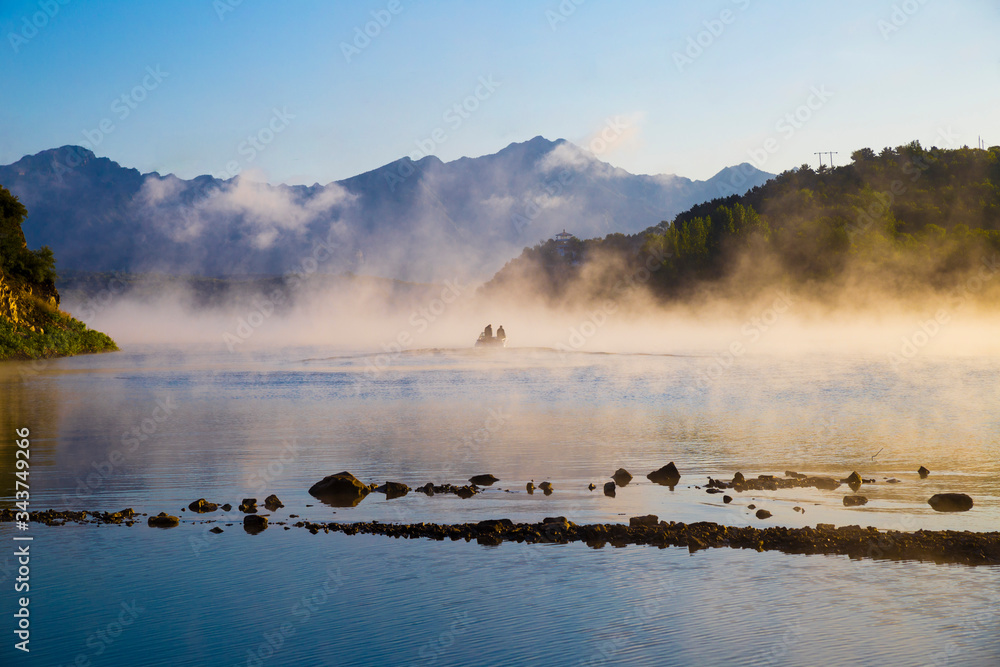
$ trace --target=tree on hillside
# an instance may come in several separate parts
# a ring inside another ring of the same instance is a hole
[[[46,245],[35,251],[28,249],[21,225],[27,216],[27,210],[19,200],[0,184],[0,271],[12,278],[35,284],[43,285],[53,288],[56,277],[54,256],[52,250]]]

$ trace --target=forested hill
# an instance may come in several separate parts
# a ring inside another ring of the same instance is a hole
[[[1000,251],[1000,149],[925,149],[917,142],[876,152],[867,148],[854,151],[850,165],[815,170],[805,165],[787,172],[741,196],[732,196],[698,205],[657,226],[635,235],[612,234],[602,239],[551,241],[526,249],[483,287],[488,296],[529,289],[552,300],[602,298],[619,291],[622,278],[636,277],[659,299],[669,300],[689,297],[709,290],[719,292],[758,290],[781,284],[828,291],[835,288],[871,289],[904,297],[917,292],[952,290],[973,272],[987,270],[986,282],[998,270],[994,255]],[[641,267],[652,270],[647,277]]]

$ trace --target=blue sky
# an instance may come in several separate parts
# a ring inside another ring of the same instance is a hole
[[[0,164],[61,144],[91,144],[96,153],[145,172],[227,176],[232,168],[274,183],[325,183],[366,171],[422,150],[446,160],[493,153],[510,143],[541,135],[592,147],[604,160],[634,173],[671,173],[705,179],[725,166],[749,161],[772,173],[817,160],[815,151],[838,151],[833,160],[842,165],[856,147],[897,145],[917,138],[926,145],[1000,143],[1000,3],[983,0],[844,0],[837,3],[743,0],[695,2],[568,0],[487,2],[382,0],[350,2],[283,2],[211,0],[176,2],[122,2],[70,0],[3,1],[0,11],[0,59],[5,89],[0,108]]]

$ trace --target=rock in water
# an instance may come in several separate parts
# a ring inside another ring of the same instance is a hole
[[[280,500],[275,494],[270,494],[264,501],[264,505],[266,509],[273,512],[280,508],[284,507],[283,503]]]
[[[851,496],[844,496],[843,501],[843,505],[847,507],[859,506],[867,504],[868,500],[865,496],[857,495]]]
[[[633,477],[628,471],[623,468],[619,468],[612,476],[612,478],[617,485],[623,487],[627,485],[631,481]]]
[[[218,505],[214,503],[209,502],[203,498],[201,498],[191,503],[188,507],[188,509],[194,512],[201,513],[213,512],[218,509]]]
[[[225,504],[221,506],[223,511],[227,512],[231,511],[232,507],[232,505],[228,503]]]
[[[745,482],[745,476],[740,472],[735,472],[732,482],[734,484],[741,484]]]
[[[922,466],[921,465],[917,471],[921,479],[923,479],[927,477],[930,473],[930,472],[926,467]]]
[[[853,491],[857,491],[860,487],[862,483],[862,479],[860,475],[854,470],[846,479],[842,481],[847,484]]]
[[[244,519],[243,527],[246,533],[253,534],[258,534],[267,528],[268,524],[268,518],[254,514],[249,514]]]
[[[208,531],[214,534],[219,534],[225,531],[221,528],[217,526]]]
[[[630,527],[649,526],[654,526],[658,525],[659,520],[657,515],[650,515],[631,517],[629,522]]]
[[[942,494],[936,494],[927,501],[934,510],[941,512],[957,512],[970,510],[973,506],[973,501],[971,497],[966,494],[960,493],[946,493]]]
[[[256,498],[246,498],[242,500],[241,504],[238,508],[240,511],[246,514],[255,514],[257,511],[257,507]]]
[[[526,485],[526,490],[528,494],[533,494],[534,492],[535,486],[533,483],[533,481],[529,481]]]
[[[610,481],[604,484],[603,491],[606,496],[612,497],[616,497],[616,485],[614,481]]]
[[[758,519],[766,519],[771,517],[772,513],[764,509],[758,509],[755,515]]]
[[[478,486],[489,486],[498,481],[500,479],[491,474],[481,474],[469,478],[469,482]]]
[[[340,507],[353,507],[360,503],[370,492],[370,488],[363,484],[349,472],[345,471],[329,476],[316,483],[309,489],[309,493],[323,502],[330,505]]]
[[[723,501],[726,505],[727,504],[731,503],[733,499],[732,497],[728,495],[724,495],[723,497]]]
[[[648,474],[646,477],[655,483],[662,485],[672,486],[676,485],[680,478],[680,475],[674,463],[671,462],[661,468]]]
[[[590,483],[587,488],[591,491],[595,490],[596,489],[596,485],[594,483]]]
[[[543,481],[538,488],[543,491],[546,495],[550,495],[553,491],[553,485],[547,481]]]
[[[152,527],[168,528],[177,526],[179,523],[178,517],[166,514],[165,512],[161,512],[156,516],[152,516],[148,518],[147,524]]]
[[[392,499],[405,496],[411,489],[403,483],[387,481],[381,486],[375,489],[376,492],[385,493],[387,499]]]

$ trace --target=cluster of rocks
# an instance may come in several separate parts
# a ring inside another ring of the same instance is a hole
[[[731,481],[727,481],[710,478],[707,485],[709,488],[724,489],[732,489],[737,492],[752,491],[775,491],[780,489],[813,487],[824,490],[834,490],[840,486],[841,482],[832,478],[827,477],[809,476],[792,471],[786,471],[784,479],[771,475],[759,475],[755,478],[747,478],[740,472],[735,473]]]
[[[387,500],[404,496],[412,490],[406,484],[388,481],[380,486],[364,484],[347,470],[328,476],[316,483],[309,489],[309,493],[326,504],[337,507],[355,507],[372,491],[386,494]],[[469,498],[501,480],[492,474],[478,474],[468,479],[469,484],[461,485],[428,483],[412,489],[430,496],[442,494],[453,494],[463,499]],[[536,487],[548,496],[554,489],[552,482],[545,481]],[[526,491],[532,495],[536,488],[532,480],[526,484]]]
[[[83,524],[87,523],[102,524],[123,524],[133,526],[137,514],[131,507],[116,512],[82,511],[59,511],[51,509],[29,512],[29,521],[50,526],[56,526],[71,522]],[[0,514],[0,522],[14,522],[19,511],[10,509],[1,509]]]
[[[647,474],[646,478],[657,484],[668,486],[672,489],[679,481],[680,475],[674,463],[671,462],[664,466]],[[606,482],[603,486],[603,492],[606,496],[615,497],[618,488],[627,486],[633,480],[633,475],[627,470],[619,467],[611,477],[612,481]],[[592,491],[598,487],[592,483],[587,487]]]
[[[398,537],[471,540],[490,545],[506,541],[529,542],[557,542],[584,541],[593,546],[635,544],[651,544],[661,546],[686,546],[693,550],[721,546],[802,553],[837,553],[866,557],[918,559],[976,564],[1000,562],[999,533],[977,533],[949,531],[881,532],[871,527],[863,530],[855,526],[837,529],[830,525],[818,523],[817,528],[734,528],[706,522],[685,525],[658,521],[654,514],[630,519],[629,527],[613,524],[578,526],[562,517],[548,517],[538,524],[515,524],[507,518],[470,524],[446,525],[439,524],[319,523],[301,521],[293,525],[316,532],[373,533]],[[709,478],[707,493],[723,493],[723,488],[743,492],[805,487],[833,490],[846,483],[855,493],[864,484],[876,483],[853,472],[843,480],[785,471],[784,479],[765,474],[749,480],[739,471],[730,482]],[[310,494],[330,505],[352,508],[373,491],[384,493],[389,500],[407,495],[411,489],[403,483],[387,481],[382,486],[366,485],[346,471],[325,477],[309,489]],[[116,512],[60,511],[50,510],[29,512],[30,521],[59,526],[69,521],[80,523],[108,523],[133,525],[136,513],[130,508]],[[415,489],[430,496],[447,492],[467,499],[500,480],[492,474],[473,475],[464,486],[426,484]],[[958,492],[932,495],[928,502],[934,510],[944,512],[967,511],[973,507],[972,497]],[[255,535],[268,527],[268,517],[258,515],[257,498],[244,498],[237,509],[244,514],[243,529]],[[652,482],[673,487],[681,477],[673,461],[647,475]],[[625,468],[619,468],[603,486],[604,495],[615,497],[617,488],[627,486],[634,478]],[[220,505],[201,498],[188,505],[188,510],[200,514],[232,510],[230,503]],[[147,519],[148,526],[166,528],[177,526],[180,518],[162,512]],[[864,506],[869,500],[863,495],[849,495],[843,498],[844,507]],[[272,512],[285,506],[274,493],[264,500],[264,507]],[[762,520],[772,517],[771,512],[751,504],[746,509],[756,510],[755,516]],[[15,521],[15,510],[0,509],[0,521]],[[554,488],[547,480],[536,487],[549,496]],[[925,479],[931,472],[922,466],[917,473]],[[527,493],[534,493],[534,481],[526,483]],[[724,494],[723,503],[732,503],[733,497]],[[221,533],[222,529],[214,526],[210,532]]]
[[[188,510],[200,514],[211,513],[220,509],[226,512],[232,511],[232,504],[226,503],[221,505],[217,503],[210,502],[203,498],[199,498],[188,505]],[[257,498],[244,498],[236,509],[245,514],[254,514],[258,513]],[[264,501],[264,507],[269,511],[274,511],[285,506],[275,494],[271,494]]]
[[[450,484],[435,485],[430,482],[422,486],[415,489],[429,496],[440,494],[453,494],[464,499],[472,497],[481,490],[474,484],[470,485],[458,486]]]
[[[919,531],[907,533],[849,526],[838,528],[829,524],[819,524],[815,527],[796,528],[774,527],[762,528],[726,526],[710,522],[680,523],[661,521],[654,515],[630,518],[629,525],[615,524],[578,525],[562,517],[548,517],[537,523],[515,523],[508,519],[495,519],[463,524],[386,524],[377,522],[337,523],[296,522],[294,526],[308,529],[313,535],[321,531],[349,534],[378,534],[397,538],[476,541],[487,546],[500,545],[503,541],[525,543],[557,543],[584,542],[594,548],[635,544],[686,547],[692,552],[702,549],[724,547],[802,554],[836,554],[859,558],[917,560],[975,565],[1000,565],[1000,532],[982,533],[950,531]]]

